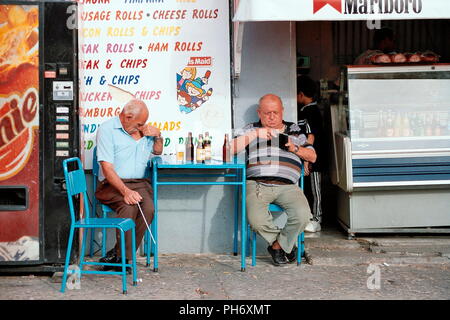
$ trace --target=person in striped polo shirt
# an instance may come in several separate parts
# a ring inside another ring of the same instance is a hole
[[[246,199],[248,220],[252,229],[260,235],[269,243],[268,251],[272,257],[274,265],[279,266],[296,260],[297,250],[295,243],[299,233],[303,231],[312,217],[308,202],[298,184],[301,173],[302,161],[315,162],[316,158],[316,153],[313,147],[307,143],[305,135],[297,123],[283,121],[283,105],[281,99],[273,94],[267,94],[260,98],[257,111],[260,122],[247,124],[244,128],[235,131],[234,138],[231,142],[231,151],[233,155],[245,151],[247,166],[247,185]],[[280,228],[274,224],[273,218],[268,209],[269,203],[274,203],[282,207],[287,215],[287,221],[284,227]]]

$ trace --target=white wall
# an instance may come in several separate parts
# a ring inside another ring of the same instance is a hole
[[[260,97],[268,93],[273,93],[278,95],[282,98],[285,109],[284,119],[288,121],[296,121],[296,47],[295,22],[249,22],[244,25],[242,64],[240,77],[234,81],[234,124],[236,128],[242,127],[247,123],[257,121],[256,108]]]

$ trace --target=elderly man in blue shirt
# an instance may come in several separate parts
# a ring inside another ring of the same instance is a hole
[[[97,134],[97,160],[100,166],[99,177],[100,182],[95,194],[100,202],[107,205],[116,212],[119,218],[132,218],[136,224],[136,247],[139,247],[146,229],[146,225],[137,205],[139,202],[146,220],[150,224],[153,218],[154,211],[153,200],[153,193],[149,179],[145,177],[148,162],[151,154],[158,155],[162,153],[163,147],[163,139],[158,128],[146,124],[149,114],[146,104],[142,100],[133,99],[126,104],[119,116],[105,121],[100,127]],[[116,233],[117,241],[115,247],[108,252],[106,256],[100,259],[101,262],[120,262],[121,256],[119,241],[120,232]],[[132,256],[131,248],[131,232],[127,232],[125,236],[126,240],[126,259],[130,260]],[[105,266],[104,270],[110,270],[118,267]]]

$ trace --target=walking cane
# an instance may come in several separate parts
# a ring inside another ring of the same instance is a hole
[[[156,243],[156,241],[154,239],[151,231],[147,221],[139,204],[140,203],[137,203],[139,210],[143,218],[149,232],[152,240],[155,245]]]

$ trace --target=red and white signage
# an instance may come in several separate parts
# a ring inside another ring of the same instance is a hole
[[[300,21],[325,20],[335,21],[342,20],[385,20],[408,19],[450,19],[450,1],[446,0],[304,0],[300,1],[296,0],[280,0],[276,1],[268,0],[241,0],[235,14],[233,21]]]

